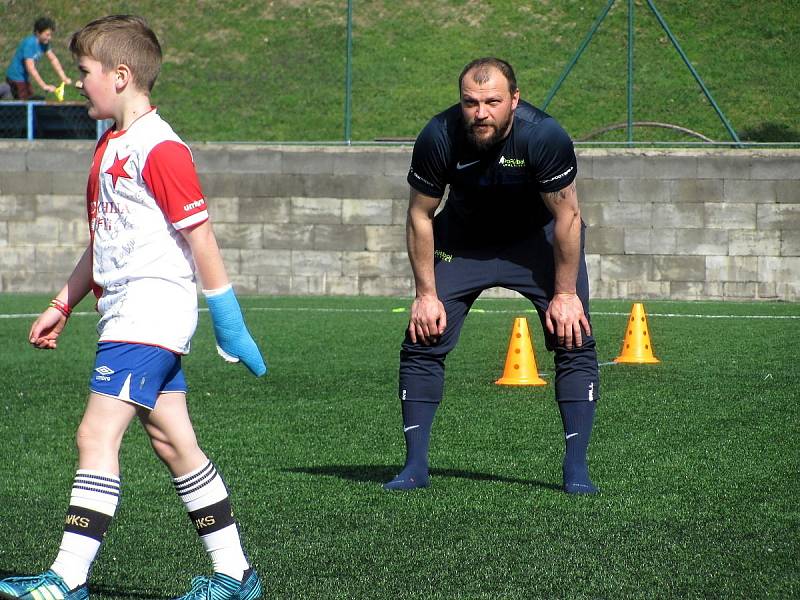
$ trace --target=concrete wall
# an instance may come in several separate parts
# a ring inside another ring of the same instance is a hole
[[[579,149],[579,194],[584,219],[589,226],[587,257],[594,298],[763,299],[800,300],[800,151],[691,150],[667,151]],[[404,245],[404,224],[408,193],[405,177],[410,159],[410,147],[325,147],[191,144],[226,263],[240,293],[277,294],[411,295],[414,287]],[[51,292],[59,289],[88,240],[83,196],[93,143],[41,141],[37,142],[0,142],[0,292],[31,291]],[[503,290],[493,290],[489,296],[512,295]]]

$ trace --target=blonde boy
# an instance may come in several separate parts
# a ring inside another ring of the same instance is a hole
[[[181,598],[254,600],[261,596],[261,582],[243,552],[224,480],[198,445],[188,411],[180,356],[187,353],[197,320],[196,272],[205,291],[220,353],[229,360],[240,360],[258,377],[267,371],[259,350],[246,328],[219,251],[189,149],[151,107],[149,95],[160,69],[161,48],[155,35],[140,17],[117,15],[95,20],[74,35],[69,45],[81,73],[82,94],[87,98],[90,117],[116,122],[97,143],[87,187],[87,207],[91,241],[61,291],[30,328],[29,341],[37,349],[54,349],[73,307],[92,290],[97,298],[99,341],[86,410],[77,432],[79,461],[60,549],[52,567],[40,576],[10,578],[0,581],[0,598],[45,598],[79,600],[88,598],[87,578],[118,503],[120,491],[119,447],[129,423],[137,416],[150,438],[154,450],[172,474],[174,485],[213,563],[213,576],[193,578],[191,591]]]

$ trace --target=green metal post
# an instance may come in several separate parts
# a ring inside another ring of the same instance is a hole
[[[593,24],[591,29],[582,42],[575,54],[565,68],[560,77],[548,94],[542,106],[542,110],[545,110],[568,75],[580,57],[594,35],[596,31],[612,7],[616,0],[608,0],[608,3]]]
[[[682,49],[674,35],[673,35],[666,22],[655,6],[652,0],[647,0],[648,5],[687,67],[690,71],[699,85],[733,140],[741,147],[741,142],[736,132],[714,100],[710,92]]]
[[[351,143],[352,117],[352,45],[353,23],[353,0],[348,0],[347,7],[347,15],[346,68],[345,113],[344,117],[345,121],[344,128],[344,133],[345,141],[349,146]]]
[[[628,51],[627,74],[627,140],[629,145],[632,145],[633,139],[633,92],[634,50],[634,0],[628,0]]]

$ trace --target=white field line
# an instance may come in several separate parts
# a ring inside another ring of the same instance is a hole
[[[407,313],[408,309],[404,306],[393,309],[371,309],[316,307],[243,307],[243,311],[290,312],[346,313]],[[647,317],[682,318],[715,319],[751,319],[800,320],[800,315],[741,315],[721,314],[715,315],[668,313],[654,313],[648,312]],[[469,314],[506,314],[535,313],[535,309],[514,310],[473,308]],[[11,314],[0,314],[0,319],[35,319],[40,313],[13,313]],[[629,316],[630,312],[614,312],[592,311],[592,316]],[[97,316],[96,311],[86,311],[84,312],[73,312],[71,316]],[[207,312],[207,308],[201,308],[200,312]]]

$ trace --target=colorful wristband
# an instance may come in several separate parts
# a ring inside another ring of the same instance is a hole
[[[72,308],[66,303],[62,301],[57,298],[50,301],[49,306],[59,311],[63,316],[68,318],[72,312]]]

